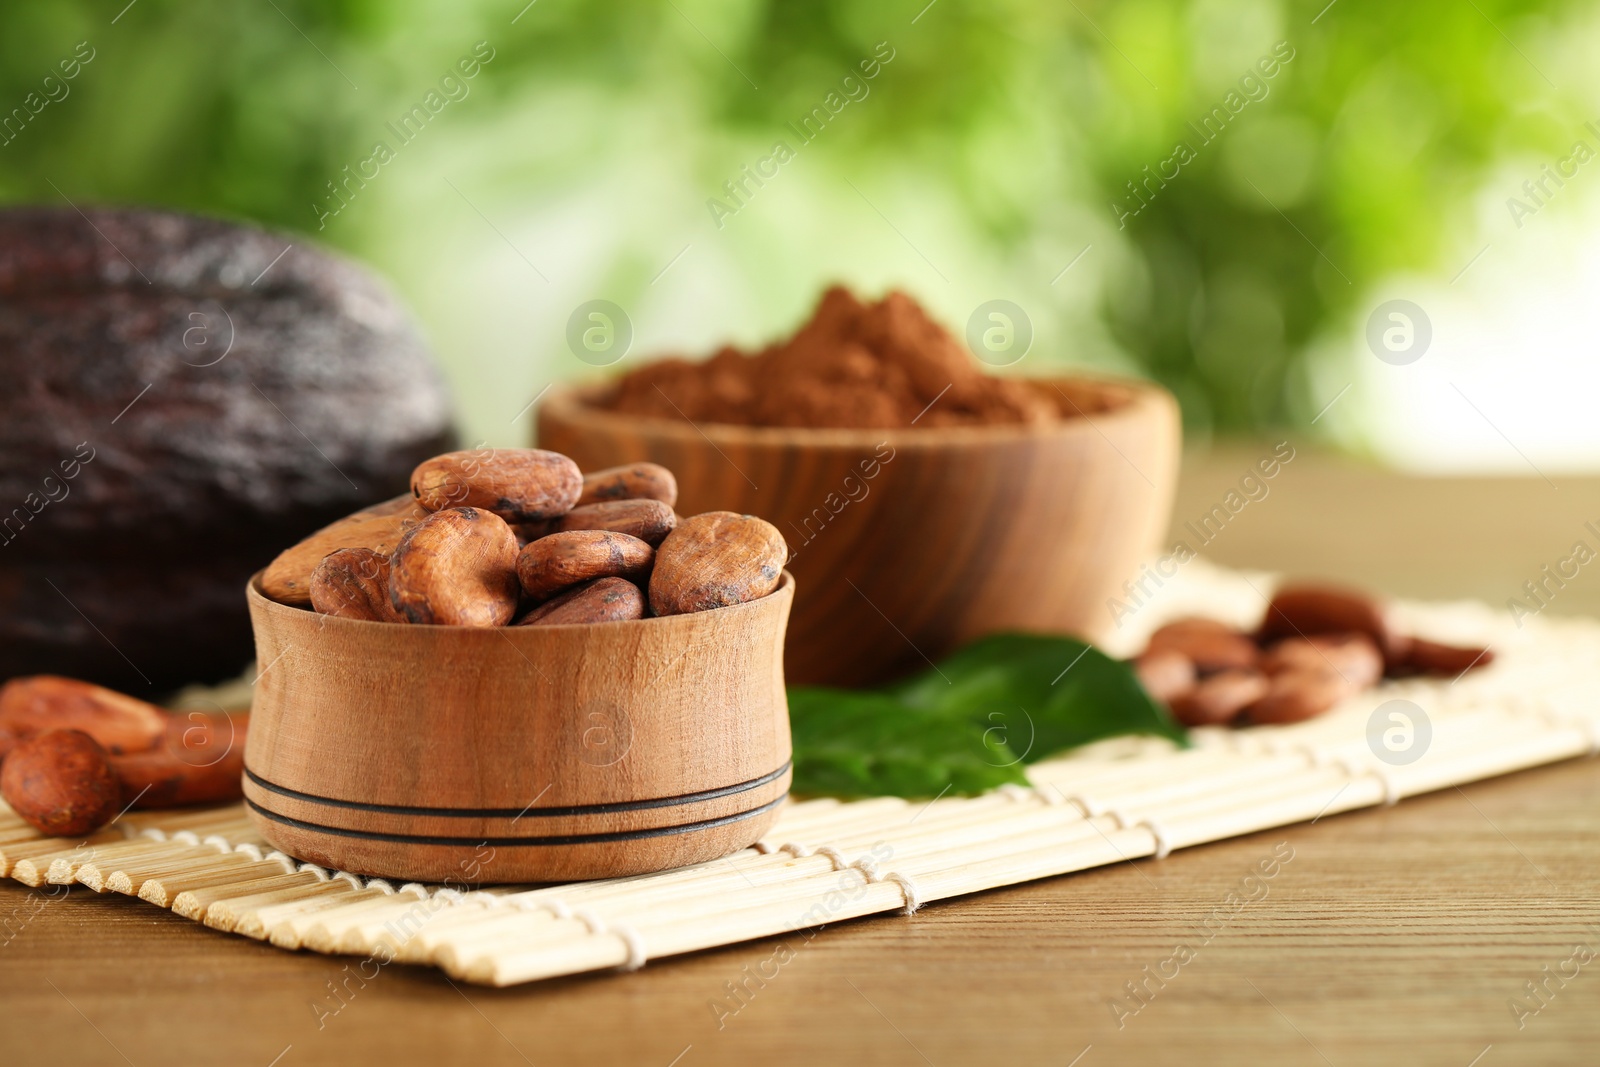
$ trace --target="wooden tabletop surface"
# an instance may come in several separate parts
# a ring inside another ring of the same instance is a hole
[[[206,929],[144,903],[78,889],[57,900],[5,881],[0,893],[0,1036],[7,1063],[308,1065],[369,1063],[698,1065],[851,1062],[929,1064],[1395,1064],[1471,1067],[1592,1062],[1600,1028],[1600,763],[1586,759],[1176,854],[931,905],[913,917],[882,917],[650,964],[637,973],[581,977],[500,991],[454,985],[437,971],[285,952]],[[1344,578],[1419,597],[1476,596],[1501,605],[1583,541],[1600,548],[1583,523],[1600,517],[1600,478],[1412,479],[1301,450],[1260,497],[1235,514],[1204,550],[1217,562]],[[1269,447],[1223,449],[1188,460],[1174,528],[1208,511]],[[1549,611],[1600,613],[1600,577],[1584,570],[1547,599]],[[1252,892],[1242,879],[1273,854],[1293,856]]]

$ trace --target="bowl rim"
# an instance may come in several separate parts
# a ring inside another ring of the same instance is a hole
[[[264,569],[253,574],[247,584],[247,600],[252,606],[259,603],[264,610],[291,613],[318,621],[319,626],[384,627],[419,633],[462,633],[505,634],[512,632],[535,634],[580,631],[615,633],[620,629],[645,625],[683,625],[677,620],[715,616],[727,619],[729,613],[768,610],[768,602],[787,593],[791,604],[795,581],[787,567],[781,571],[778,585],[767,595],[738,604],[683,614],[591,623],[579,623],[524,627],[510,624],[504,626],[480,627],[434,624],[400,623],[356,619],[320,614],[311,608],[282,603],[265,595],[260,584]]]
[[[888,444],[900,448],[942,448],[954,444],[992,444],[1104,434],[1102,426],[1138,425],[1162,409],[1176,411],[1176,399],[1161,384],[1141,379],[1073,372],[1068,374],[1021,376],[1007,378],[1055,386],[1069,384],[1125,394],[1125,399],[1110,410],[1068,417],[1042,424],[998,424],[948,427],[838,428],[771,427],[705,422],[613,412],[593,405],[589,399],[614,384],[615,376],[556,384],[536,410],[536,421],[549,411],[570,422],[596,424],[651,438],[753,446],[796,446],[858,450]]]

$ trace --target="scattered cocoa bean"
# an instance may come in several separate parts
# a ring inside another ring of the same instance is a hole
[[[714,511],[684,519],[659,545],[649,587],[650,606],[658,617],[739,604],[765,596],[777,588],[788,550],[780,531],[762,519],[726,511]]]
[[[516,622],[518,626],[576,625],[637,619],[645,617],[644,595],[636,585],[620,577],[603,577],[568,590],[527,613]]]
[[[1172,648],[1151,648],[1135,660],[1134,667],[1140,681],[1150,696],[1159,701],[1169,704],[1176,698],[1193,688],[1197,680],[1197,674],[1194,662],[1182,653]]]
[[[485,452],[459,451],[436,456],[420,464],[412,473],[411,488],[419,504],[430,511],[467,507],[490,511],[511,523],[562,516],[574,506],[583,490],[583,478],[575,462],[560,453],[536,449],[496,449]]]
[[[110,759],[121,788],[122,803],[137,809],[154,809],[237,800],[242,796],[242,772],[250,716],[192,712],[175,714],[165,742],[160,748]]]
[[[1191,660],[1201,676],[1231,669],[1247,669],[1254,665],[1259,654],[1257,646],[1247,635],[1220,621],[1197,617],[1188,617],[1175,620],[1162,626],[1151,635],[1147,648],[1152,649],[1170,649],[1181,653]]]
[[[517,542],[510,526],[494,513],[470,506],[438,511],[411,529],[401,540],[391,557],[390,597],[393,608],[411,623],[471,626],[504,626],[515,614],[520,589],[516,573]]]
[[[1246,709],[1249,720],[1258,723],[1283,724],[1302,721],[1324,713],[1364,688],[1352,682],[1330,666],[1299,665],[1271,677],[1268,691]]]
[[[391,552],[405,533],[429,514],[408,495],[402,495],[350,515],[327,526],[280,554],[261,574],[261,588],[264,595],[275,601],[296,606],[309,606],[311,577],[318,564],[329,554],[339,549],[360,547],[386,554]]]
[[[1413,637],[1395,673],[1452,676],[1459,675],[1470,668],[1486,666],[1493,662],[1494,654],[1491,649],[1467,646],[1454,646]]]
[[[404,621],[395,611],[390,600],[390,562],[387,556],[367,548],[346,548],[331,553],[321,561],[313,572],[311,582],[311,606],[319,613],[359,620],[393,622]]]
[[[584,476],[582,492],[575,506],[581,507],[589,504],[630,499],[652,499],[661,501],[670,508],[676,504],[678,489],[675,477],[669,469],[653,463],[638,463],[595,471]]]
[[[1362,633],[1320,634],[1304,638],[1293,637],[1280,640],[1262,655],[1260,666],[1268,675],[1276,675],[1287,671],[1331,669],[1359,690],[1376,685],[1383,678],[1384,666],[1383,657],[1370,637]]]
[[[1356,590],[1334,585],[1304,583],[1282,586],[1275,592],[1256,635],[1261,644],[1268,645],[1284,637],[1307,637],[1319,634],[1356,632],[1366,634],[1383,654],[1387,666],[1396,662],[1404,642],[1391,632],[1381,602]]]
[[[1201,680],[1187,692],[1175,697],[1171,704],[1174,715],[1184,725],[1191,726],[1224,724],[1233,720],[1247,707],[1259,700],[1268,692],[1269,680],[1258,671],[1246,669],[1227,669]]]
[[[84,731],[72,729],[46,731],[19,743],[0,767],[0,794],[18,815],[42,833],[54,837],[78,837],[99,829],[116,817],[122,805],[119,783],[105,749]]]
[[[654,549],[646,542],[626,534],[597,530],[577,530],[552,534],[525,545],[517,557],[517,572],[524,595],[534,600],[544,600],[576,584],[610,576],[640,579],[646,575],[654,560]]]
[[[50,730],[81,730],[111,753],[128,753],[155,748],[165,735],[169,717],[164,710],[135,698],[82,681],[51,675],[39,675],[12,679],[0,688],[0,731],[19,742]]]
[[[656,547],[677,526],[678,518],[671,506],[659,500],[637,499],[591,504],[575,508],[559,521],[556,528],[561,531],[592,530],[604,530],[628,534]]]

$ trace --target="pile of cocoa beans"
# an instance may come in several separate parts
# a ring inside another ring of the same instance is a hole
[[[1189,726],[1241,723],[1291,723],[1313,718],[1386,678],[1426,675],[1452,677],[1493,661],[1490,649],[1447,645],[1395,631],[1381,601],[1356,590],[1324,584],[1294,584],[1281,587],[1273,597],[1260,624],[1250,633],[1213,619],[1194,617],[1179,618],[1157,629],[1133,665],[1150,695],[1166,703],[1179,721]]]
[[[588,624],[703,611],[759,599],[777,588],[788,552],[779,530],[759,518],[719,510],[681,519],[674,510],[678,487],[671,472],[656,464],[642,463],[582,474],[570,457],[534,448],[450,452],[427,460],[411,476],[412,493],[365,509],[325,528],[280,555],[262,574],[261,589],[270,599],[336,616],[367,621],[480,627]]]
[[[0,690],[0,795],[28,823],[49,836],[77,837],[100,829],[128,808],[151,809],[239,800],[248,715],[219,712],[172,712],[99,686],[62,677],[43,675],[10,680]]]

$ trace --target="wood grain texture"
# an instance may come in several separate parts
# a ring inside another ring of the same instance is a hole
[[[538,412],[539,445],[571,455],[585,471],[641,460],[671,468],[678,480],[680,515],[726,509],[767,519],[787,538],[799,587],[786,655],[788,677],[795,683],[862,685],[910,673],[982,634],[1007,629],[1099,635],[1113,622],[1106,602],[1154,548],[1167,523],[1178,460],[1178,410],[1168,393],[1132,382],[1072,379],[1055,383],[1089,414],[1044,427],[1001,426],[930,430],[766,429],[638,418],[601,411],[584,402],[598,387],[554,391]]]
[[[513,882],[610,877],[713,859],[748,845],[769,826],[790,779],[790,746],[780,649],[795,583],[786,577],[771,596],[734,607],[676,617],[576,626],[477,628],[387,624],[324,616],[271,602],[252,584],[249,595],[261,673],[246,754],[246,797],[263,838],[299,858],[354,872],[402,879]]]

